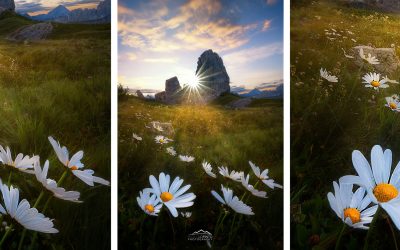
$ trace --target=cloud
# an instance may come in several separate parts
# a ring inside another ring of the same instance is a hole
[[[268,45],[246,49],[244,49],[227,54],[223,56],[224,63],[225,62],[233,68],[239,67],[245,64],[269,57],[276,54],[282,54],[283,50],[282,43],[274,43]]]
[[[272,5],[276,4],[278,0],[266,0],[266,2],[268,5]]]
[[[263,24],[262,32],[263,30],[263,32],[268,30],[270,28],[272,20],[265,20]]]
[[[173,63],[177,62],[177,58],[147,58],[143,60],[144,62],[153,63]]]
[[[166,1],[158,0],[153,0],[141,5],[135,10],[126,7],[120,4],[119,34],[122,44],[131,47],[142,50],[160,52],[179,50],[189,50],[208,49],[210,48],[221,51],[225,51],[239,47],[249,42],[249,32],[255,31],[259,27],[259,23],[238,24],[229,19],[221,16],[223,9],[220,1],[210,0],[190,0],[179,7],[176,11],[168,8]]]
[[[16,7],[16,11],[20,13],[28,13],[35,14],[46,13],[59,5],[63,5],[67,7],[72,10],[78,8],[95,8],[101,0],[63,0],[65,1],[59,0],[15,0]]]
[[[133,61],[137,60],[138,56],[134,53],[127,53],[127,56],[129,60]]]

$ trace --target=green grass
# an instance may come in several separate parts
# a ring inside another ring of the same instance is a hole
[[[172,248],[174,246],[178,249],[190,248],[207,249],[206,242],[195,243],[187,241],[187,235],[201,229],[213,232],[221,208],[217,201],[211,196],[210,191],[213,189],[220,193],[220,184],[233,188],[235,195],[241,197],[245,192],[239,183],[224,179],[220,176],[216,179],[208,177],[200,165],[204,159],[211,163],[215,173],[218,165],[228,166],[230,170],[242,170],[246,173],[252,172],[248,163],[249,159],[263,168],[269,168],[271,177],[279,183],[283,182],[283,111],[282,102],[278,105],[252,107],[236,111],[225,108],[221,105],[191,106],[167,106],[154,102],[142,101],[132,96],[119,101],[119,188],[119,247],[127,248],[140,248],[140,235],[142,231],[142,247]],[[219,233],[215,244],[217,248],[245,248],[282,249],[283,241],[283,193],[282,189],[270,190],[261,183],[257,189],[266,190],[269,198],[265,199],[255,197],[245,198],[247,204],[253,207],[256,216],[244,216],[238,225],[239,215],[233,227],[239,231],[227,245],[234,212],[230,212],[225,221],[223,230]],[[169,173],[172,177],[179,176],[183,178],[184,182],[193,185],[189,190],[197,195],[194,206],[180,211],[193,211],[192,217],[187,221],[181,217],[173,219],[175,234],[175,244],[168,215],[164,212],[160,217],[158,232],[155,237],[156,244],[152,246],[151,241],[156,221],[156,217],[146,217],[137,204],[136,198],[142,189],[149,186],[148,175],[157,175],[161,172]],[[169,136],[175,141],[169,145],[161,147],[153,141],[157,133],[145,127],[150,121],[171,122],[176,133]],[[164,152],[167,146],[173,146],[178,153],[195,156],[195,162],[186,164]],[[143,141],[137,142],[132,139],[132,132],[143,137]],[[253,174],[250,181],[253,185],[256,181]],[[215,102],[223,104],[223,99]]]
[[[399,94],[400,86],[393,84],[387,89],[378,92],[364,87],[361,79],[364,74],[372,70],[371,66],[359,67],[350,59],[344,57],[342,48],[348,52],[356,45],[371,45],[375,47],[391,47],[392,43],[397,45],[400,38],[400,16],[391,14],[348,8],[333,1],[317,1],[313,2],[295,1],[291,10],[291,187],[291,225],[292,247],[296,249],[331,249],[335,246],[336,238],[343,225],[330,208],[326,196],[328,192],[333,190],[332,181],[337,181],[342,175],[355,174],[351,160],[351,152],[357,148],[369,158],[372,145],[378,144],[393,151],[393,165],[400,159],[400,121],[399,114],[393,112],[384,106],[386,95]],[[389,225],[386,220],[378,220],[378,228],[373,235],[372,249],[394,248]],[[348,229],[343,238],[341,249],[357,249],[363,246],[366,235],[365,231]],[[339,78],[339,83],[329,83],[320,79],[319,70],[322,66]],[[333,41],[328,40],[324,30],[333,28],[348,37]],[[388,78],[399,80],[400,71],[396,70]],[[347,31],[351,31],[355,35],[350,35]],[[358,41],[353,43],[352,38]],[[400,52],[397,46],[397,55]]]
[[[83,161],[86,167],[94,170],[96,175],[109,180],[111,164],[110,143],[110,83],[111,79],[110,72],[111,62],[110,27],[106,25],[69,25],[55,24],[54,33],[48,40],[25,44],[9,42],[2,38],[19,27],[34,22],[7,12],[0,17],[0,101],[0,145],[9,146],[14,153],[20,152],[40,155],[42,164],[46,159],[50,160],[49,178],[58,179],[65,168],[59,163],[47,139],[51,134],[73,153],[83,149],[85,154]],[[55,226],[61,232],[56,235],[40,234],[34,249],[109,249],[111,244],[110,233],[111,218],[110,201],[110,187],[98,186],[91,188],[70,174],[63,185],[68,190],[76,190],[81,192],[82,205],[54,199],[45,214],[51,218],[55,218]],[[28,200],[33,205],[41,190],[34,177],[30,175],[15,173],[12,178],[12,184],[20,189],[20,196]],[[21,230],[15,230],[6,241],[7,249],[15,249],[21,236]],[[9,171],[6,167],[0,170],[0,176],[3,181],[7,180]],[[26,249],[30,244],[33,233],[28,232],[25,242]],[[44,206],[43,202],[38,207],[39,212]]]

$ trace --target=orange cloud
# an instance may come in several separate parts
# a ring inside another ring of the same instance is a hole
[[[270,28],[272,20],[265,20],[263,24],[263,26],[262,31],[266,31]]]
[[[272,5],[277,3],[277,0],[266,0],[266,2],[268,5]]]
[[[170,12],[165,4],[165,1],[158,0],[154,2],[150,0],[142,11],[133,10],[129,10],[122,6],[118,8],[122,14],[119,23],[119,34],[123,44],[132,47],[144,50],[161,52],[175,50],[191,50],[212,48],[221,51],[232,49],[242,46],[248,42],[248,32],[257,28],[257,24],[234,24],[230,20],[218,16],[222,9],[221,1],[209,0],[191,0],[187,2],[179,8],[176,15],[172,17],[167,16]]]

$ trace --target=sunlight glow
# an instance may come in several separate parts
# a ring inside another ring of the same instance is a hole
[[[190,81],[188,83],[189,88],[193,89],[197,89],[200,85],[200,81],[198,77],[196,76],[198,75],[193,75],[192,79],[190,79]]]

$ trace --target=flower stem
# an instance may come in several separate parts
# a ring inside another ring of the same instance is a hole
[[[7,183],[7,186],[10,186],[11,182],[12,175],[12,171],[10,171]]]
[[[395,232],[391,223],[389,219],[387,217],[387,221],[391,231],[395,247],[396,250],[398,250],[398,246],[396,238]]]
[[[18,245],[18,250],[21,250],[22,248],[23,242],[26,235],[26,231],[27,231],[24,227],[24,230],[23,230],[21,238]]]
[[[2,249],[2,246],[4,242],[7,237],[11,232],[12,228],[12,223],[8,229],[7,229],[0,242],[0,249]]]
[[[61,185],[61,184],[67,176],[68,170],[65,170],[60,178],[57,183],[57,186]],[[49,204],[52,199],[53,196],[49,196],[49,197],[46,202],[43,208],[42,213],[43,215],[47,209],[47,208]],[[33,247],[37,238],[38,233],[36,231],[33,235],[33,236],[30,247],[29,248],[30,250],[34,248]],[[39,198],[38,199],[39,201]],[[36,206],[36,203],[35,204]]]
[[[222,224],[223,226],[223,222],[226,217],[228,213],[224,213],[224,215],[219,223],[216,228],[215,233],[213,237],[214,241],[217,237],[218,233],[221,226]]]
[[[174,250],[176,247],[175,232],[173,224],[172,218],[170,213],[167,214],[169,214],[170,222],[172,230],[173,236],[173,245],[174,247],[173,246]]]
[[[381,208],[379,205],[378,208],[376,212],[370,225],[370,227],[367,234],[365,241],[364,248],[362,249],[366,250],[370,249],[369,248],[370,239],[372,234],[372,232],[375,227],[376,222],[378,217],[380,216]]]
[[[336,241],[336,243],[335,250],[336,250],[340,249],[340,245],[342,237],[346,228],[346,223],[343,223],[343,226],[340,232]]]

